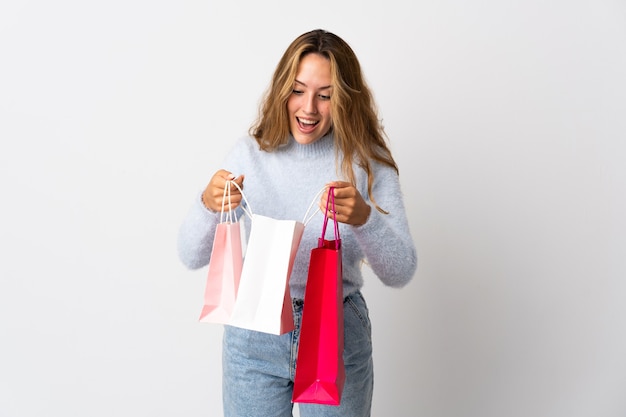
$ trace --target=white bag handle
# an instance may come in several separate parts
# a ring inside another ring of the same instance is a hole
[[[223,197],[220,216],[220,223],[224,223],[225,219],[225,211],[224,213],[226,197],[228,200],[228,212],[226,215],[226,221],[229,223],[233,223],[237,222],[236,211],[232,210],[231,199],[230,187],[228,185],[228,180],[225,185],[223,193]]]
[[[244,212],[246,214],[247,214],[250,219],[252,219],[252,211],[251,207],[240,186],[234,181],[227,181],[226,184],[227,185],[231,183],[239,190],[245,202],[245,207],[244,204],[240,204],[240,206]],[[230,205],[230,201],[229,199],[229,203]],[[230,194],[229,197],[230,199]]]
[[[312,219],[320,210],[319,205],[317,208],[313,213],[309,215],[310,212],[312,208],[318,201],[320,197],[320,195],[328,188],[325,186],[320,190],[318,192],[309,206],[304,216],[303,223],[306,226]]]
[[[229,208],[231,203],[230,200],[230,187],[227,186],[231,183],[239,190],[245,202],[245,207],[242,203],[240,206],[246,215],[252,220],[252,210],[250,204],[245,196],[241,187],[234,181],[227,181],[225,186],[224,197],[228,196],[229,202]],[[317,213],[321,211],[318,205],[316,210],[311,213],[311,211],[314,206],[318,201],[321,195],[328,187],[324,186],[317,192],[314,198],[308,208],[304,216],[302,223],[306,226],[312,219]],[[225,198],[223,198],[222,207],[222,212]],[[228,194],[226,194],[226,189],[228,189]]]

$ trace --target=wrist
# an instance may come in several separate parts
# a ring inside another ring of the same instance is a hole
[[[371,214],[371,207],[368,203],[366,206],[366,213],[364,219],[361,223],[360,223],[355,226],[359,227],[367,223]]]
[[[202,204],[205,209],[213,213],[214,212],[216,212],[210,207],[205,198],[205,192],[204,190],[201,194],[200,199]]]

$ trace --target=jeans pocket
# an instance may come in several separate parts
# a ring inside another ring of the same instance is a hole
[[[351,294],[344,300],[344,325],[347,331],[346,333],[357,330],[352,327],[358,324],[366,333],[368,339],[371,341],[371,322],[369,316],[369,311],[364,298],[360,291]]]

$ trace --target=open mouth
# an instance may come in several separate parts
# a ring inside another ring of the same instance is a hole
[[[319,122],[318,120],[305,119],[296,117],[300,131],[307,132],[313,131]]]

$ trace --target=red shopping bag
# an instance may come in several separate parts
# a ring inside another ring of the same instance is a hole
[[[316,248],[312,249],[305,293],[299,344],[297,356],[292,402],[339,405],[345,380],[345,371],[343,358],[344,342],[342,264],[341,242],[339,234],[338,223],[334,220],[334,240],[324,240],[328,219],[329,204],[334,208],[334,200],[333,187],[329,187],[326,214],[321,237]]]
[[[204,296],[204,304],[198,321],[204,322],[226,324],[230,319],[237,295],[242,268],[242,248],[240,224],[230,206],[230,181],[228,181],[224,189],[224,195],[220,217],[220,222],[216,228],[208,270]],[[228,199],[228,212],[225,217],[224,202]]]

